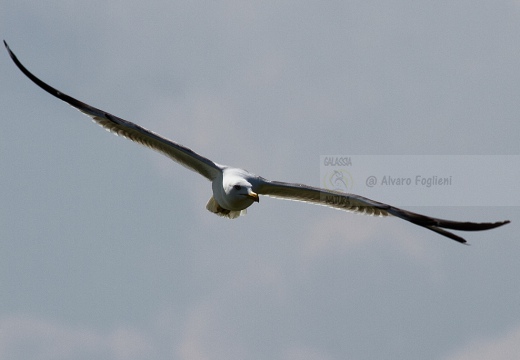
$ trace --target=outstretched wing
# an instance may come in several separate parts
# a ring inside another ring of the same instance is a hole
[[[221,166],[206,158],[196,153],[190,149],[156,134],[129,121],[120,118],[109,113],[91,106],[61,92],[40,80],[23,66],[4,40],[5,46],[10,56],[18,68],[31,80],[40,87],[49,93],[91,117],[97,123],[106,129],[118,135],[122,136],[160,152],[186,167],[202,175],[212,181],[221,170]]]
[[[509,220],[492,223],[485,223],[463,222],[440,219],[419,214],[398,208],[357,195],[308,186],[307,185],[272,181],[260,178],[258,182],[253,190],[259,194],[290,200],[301,201],[330,207],[342,210],[377,216],[383,216],[392,215],[438,233],[461,243],[466,243],[466,240],[444,229],[468,231],[477,231],[491,229],[501,226],[510,222]]]

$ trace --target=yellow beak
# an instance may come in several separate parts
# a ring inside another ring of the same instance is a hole
[[[255,202],[259,202],[259,195],[256,193],[252,191],[248,193],[248,196],[254,200]]]

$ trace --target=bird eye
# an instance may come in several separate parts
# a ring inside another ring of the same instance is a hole
[[[241,188],[241,186],[239,185],[235,185],[232,187],[236,190],[240,190]]]

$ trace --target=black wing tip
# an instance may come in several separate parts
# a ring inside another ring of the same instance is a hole
[[[35,82],[40,86],[38,83],[38,79],[23,66],[9,46],[5,40],[3,40],[5,46],[11,58],[17,67],[28,77],[33,81]]]
[[[457,242],[462,244],[467,245],[467,241],[463,238],[462,237],[439,227],[433,226],[426,226],[424,227],[439,234],[449,238]]]
[[[14,59],[17,59],[15,54],[13,53],[5,39],[3,41],[5,47],[8,52],[9,56],[14,60],[17,61]]]
[[[510,220],[503,220],[505,221],[500,221],[492,223],[483,223],[477,224],[482,226],[482,228],[470,229],[467,230],[487,230],[496,228],[507,224],[510,223]]]
[[[470,245],[465,239],[446,230],[436,226],[423,226],[426,228],[449,238],[464,245]],[[473,231],[490,230],[507,224],[511,222],[510,220],[504,220],[506,221],[501,221],[493,223],[470,223],[473,225],[481,225],[478,228],[472,227],[458,230]]]
[[[4,44],[12,60],[19,70],[33,82],[38,86],[50,94],[68,103],[72,106],[80,110],[89,106],[65,94],[44,82],[37,77],[33,74],[20,62],[15,54],[11,50],[4,39]]]
[[[503,220],[505,221],[501,221],[493,223],[491,228],[490,229],[502,226],[510,223],[512,221],[508,220]]]
[[[15,56],[14,55],[10,48],[5,39],[4,38],[3,42],[6,49],[11,57]]]

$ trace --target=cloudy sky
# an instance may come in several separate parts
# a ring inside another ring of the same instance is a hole
[[[198,359],[273,359],[277,360],[404,359],[461,360],[516,359],[520,351],[519,202],[502,206],[480,202],[478,206],[421,206],[420,194],[411,210],[451,219],[479,221],[513,220],[508,226],[487,232],[464,234],[472,246],[464,246],[398,219],[366,217],[299,203],[266,198],[249,208],[248,215],[232,221],[212,215],[204,207],[212,192],[208,181],[154,152],[102,130],[83,115],[39,89],[19,72],[2,48],[0,56],[0,359]],[[243,167],[266,178],[320,185],[320,158],[325,155],[432,155],[491,156],[508,162],[520,153],[520,2],[511,0],[430,2],[404,1],[165,1],[68,1],[0,0],[0,34],[32,72],[62,91],[182,143],[220,163]],[[483,192],[505,197],[520,190],[500,185],[505,175],[482,160],[479,191],[464,195],[468,205]],[[398,188],[375,200],[390,201]]]

